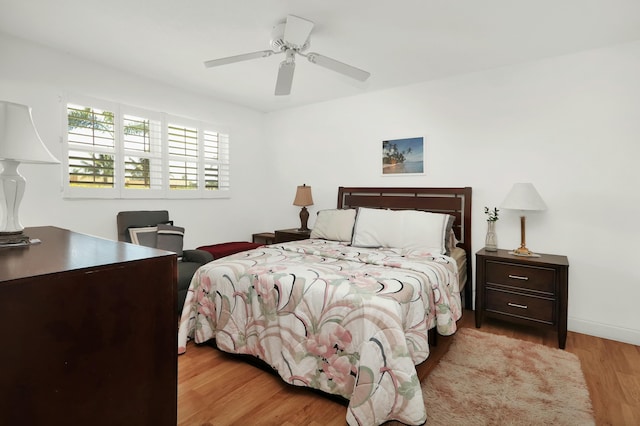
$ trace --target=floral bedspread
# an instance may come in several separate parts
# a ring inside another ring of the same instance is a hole
[[[185,303],[179,329],[178,352],[184,354],[188,338],[200,343],[215,338],[219,349],[232,353],[253,355],[268,363],[290,384],[314,388],[349,399],[347,422],[351,425],[376,425],[392,419],[409,424],[423,424],[427,415],[415,366],[429,357],[428,330],[434,326],[441,335],[453,334],[462,312],[455,261],[449,257],[424,253],[404,253],[396,249],[364,249],[324,240],[304,240],[267,246],[219,259],[201,267],[194,275]]]

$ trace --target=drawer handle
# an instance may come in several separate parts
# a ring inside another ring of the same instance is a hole
[[[511,303],[509,301],[508,306],[513,307],[515,307],[523,309],[527,309],[529,307],[526,305]]]
[[[512,275],[510,274],[509,273],[508,277],[514,279],[522,280],[527,281],[529,278],[525,276]]]

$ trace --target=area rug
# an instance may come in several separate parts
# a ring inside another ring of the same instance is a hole
[[[427,413],[427,426],[456,425],[595,425],[590,397],[578,357],[566,351],[507,337],[481,332],[471,328],[462,328],[457,331],[448,351],[424,381],[422,387]]]

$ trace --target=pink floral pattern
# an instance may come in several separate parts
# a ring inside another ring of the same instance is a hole
[[[435,327],[440,334],[449,335],[456,331],[456,323],[462,313],[455,260],[447,256],[405,252],[395,249],[364,249],[326,240],[305,240],[268,246],[222,258],[201,267],[194,276],[186,299],[179,330],[178,353],[184,353],[188,339],[202,343],[214,338],[219,349],[232,353],[253,355],[268,363],[290,384],[314,388],[349,399],[347,421],[350,425],[379,424],[392,419],[409,424],[423,424],[426,420],[425,407],[415,367],[429,356],[428,330]]]

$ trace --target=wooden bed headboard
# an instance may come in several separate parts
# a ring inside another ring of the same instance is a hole
[[[406,209],[426,211],[453,215],[455,219],[453,229],[460,243],[457,245],[466,251],[467,265],[467,282],[464,288],[464,300],[466,309],[472,309],[472,284],[471,221],[472,187],[445,188],[397,187],[339,187],[337,208],[355,208],[359,207],[380,208],[386,208],[395,210]]]

